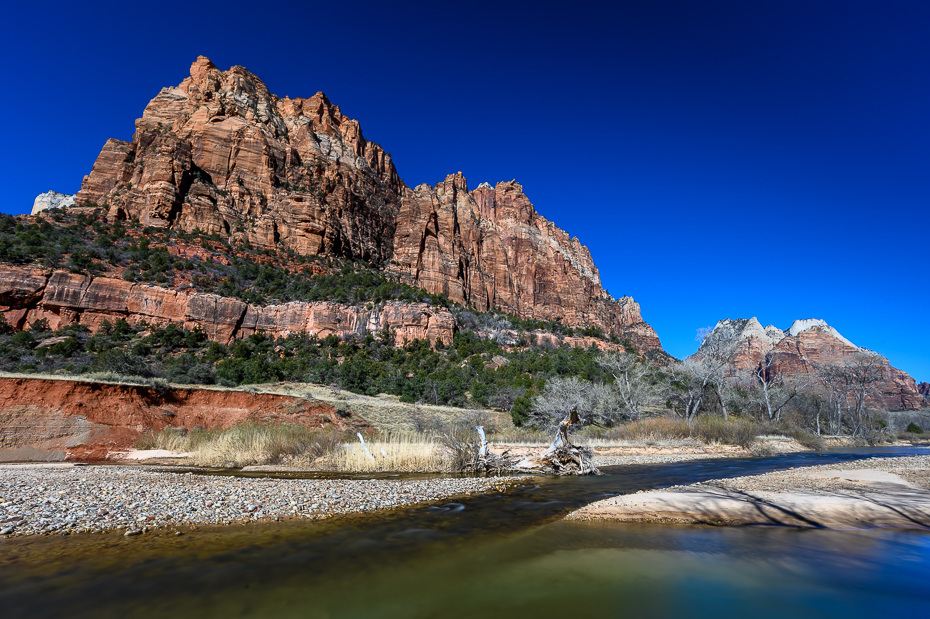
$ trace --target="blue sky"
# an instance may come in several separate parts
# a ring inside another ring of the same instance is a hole
[[[786,329],[794,318],[822,317],[855,343],[878,351],[919,380],[930,381],[930,343],[927,240],[930,227],[930,4],[924,2],[695,2],[543,3],[208,3],[202,7],[168,0],[155,4],[30,2],[6,8],[0,45],[5,60],[0,114],[6,119],[0,152],[5,212],[27,213],[35,195],[48,189],[74,193],[107,138],[131,139],[134,120],[161,87],[179,83],[198,54],[209,56],[220,68],[244,64],[280,95],[307,96],[322,90],[392,155],[406,184],[433,183],[460,169],[472,185],[517,178],[539,211],[589,246],[609,292],[634,296],[669,352],[680,357],[693,353],[695,330],[723,318],[756,317]]]

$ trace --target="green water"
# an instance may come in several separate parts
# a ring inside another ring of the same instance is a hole
[[[126,539],[114,534],[6,540],[0,542],[0,613],[4,617],[362,617],[618,617],[644,613],[649,617],[826,617],[927,616],[930,600],[930,534],[919,531],[839,531],[762,527],[729,528],[561,521],[561,517],[574,507],[607,494],[716,477],[858,458],[875,452],[836,452],[828,454],[613,468],[604,477],[553,480],[454,503],[372,517],[315,522],[290,522],[203,529],[178,537],[161,534]]]

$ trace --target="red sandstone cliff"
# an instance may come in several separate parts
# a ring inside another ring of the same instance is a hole
[[[887,410],[912,410],[921,408],[924,404],[915,380],[905,372],[891,366],[887,359],[878,354],[856,346],[823,321],[814,319],[795,321],[790,329],[783,331],[771,326],[763,327],[756,318],[720,321],[702,343],[697,353],[719,350],[728,351],[731,374],[755,369],[768,360],[772,365],[772,371],[779,373],[788,380],[806,380],[813,375],[817,367],[841,363],[857,354],[873,355],[882,367],[882,382],[871,400]]]
[[[223,343],[261,331],[276,336],[304,332],[322,337],[332,334],[342,338],[353,334],[376,333],[385,327],[395,331],[398,345],[413,339],[428,338],[432,343],[439,339],[450,345],[454,333],[455,318],[447,309],[431,307],[422,303],[388,303],[368,308],[325,302],[295,302],[274,306],[258,306],[215,295],[178,291],[106,277],[93,277],[58,271],[0,265],[0,309],[10,325],[18,329],[38,319],[47,319],[51,328],[77,323],[85,325],[95,332],[103,321],[123,318],[132,324],[146,321],[151,324],[175,323],[188,328],[201,327],[210,339]]]
[[[305,254],[330,253],[380,261],[390,256],[397,197],[405,190],[388,153],[363,137],[358,121],[347,118],[320,92],[309,98],[278,98],[256,77],[241,66],[220,72],[207,58],[199,57],[179,87],[165,88],[146,106],[131,142],[108,140],[76,198],[76,204],[106,204],[112,218],[137,217],[146,225],[204,231],[246,240],[256,246],[289,249]]]
[[[146,225],[216,233],[260,247],[292,250],[300,254],[333,254],[382,263],[408,283],[480,309],[501,308],[525,318],[556,319],[571,327],[593,326],[630,340],[643,351],[662,350],[656,332],[642,320],[638,304],[628,297],[615,300],[604,291],[587,247],[538,214],[517,183],[483,184],[470,193],[461,174],[451,176],[434,188],[422,185],[411,191],[400,181],[389,154],[363,137],[358,122],[347,118],[321,92],[305,100],[273,96],[259,79],[240,66],[223,72],[201,56],[178,87],[163,89],[146,107],[131,143],[109,139],[76,197],[77,205],[104,204],[111,219],[137,217]],[[238,330],[227,323],[240,311],[224,300],[222,307],[197,298],[192,315],[214,312],[222,322],[219,331]]]
[[[574,238],[537,213],[519,184],[514,181],[498,183],[495,188],[484,182],[469,193],[465,178],[460,173],[449,176],[435,187],[420,185],[401,200],[394,245],[394,255],[388,269],[400,275],[402,280],[433,293],[443,293],[452,300],[485,311],[492,308],[501,308],[519,316],[547,320],[561,317],[566,325],[596,326],[608,333],[629,338],[643,351],[661,349],[657,334],[642,320],[639,305],[631,298],[614,299],[602,288],[598,271],[587,248]]]

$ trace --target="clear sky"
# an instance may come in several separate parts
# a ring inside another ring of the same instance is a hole
[[[276,95],[309,96],[321,89],[363,128],[364,135],[389,150],[406,184],[433,183],[460,169],[473,187],[482,181],[519,180],[539,211],[589,246],[609,292],[634,296],[669,352],[681,358],[696,350],[695,331],[722,318],[751,317],[786,329],[795,318],[823,318],[854,342],[878,351],[919,380],[930,381],[928,237],[930,217],[930,3],[923,1],[677,1],[519,3],[213,2],[203,4],[165,0],[156,3],[24,2],[5,7],[0,39],[3,63],[2,212],[27,213],[35,195],[46,190],[75,193],[107,137],[131,139],[134,120],[161,87],[179,84],[197,55],[208,55],[222,70],[239,63],[254,71]]]

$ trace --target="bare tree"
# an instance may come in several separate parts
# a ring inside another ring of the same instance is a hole
[[[862,352],[854,355],[847,359],[843,366],[848,378],[847,381],[849,392],[853,402],[854,435],[863,434],[872,420],[872,411],[868,405],[872,395],[877,392],[883,380],[885,367],[878,354]]]
[[[748,392],[751,390],[752,383],[750,374],[746,372],[740,372],[735,375],[730,377],[722,377],[716,384],[716,390],[724,418],[728,419],[731,410],[741,410],[746,404]]]
[[[574,377],[565,378],[557,377],[548,380],[542,392],[533,400],[533,413],[537,420],[546,427],[556,427],[573,408],[580,412],[580,423],[610,426],[627,417],[624,403],[612,386],[604,383],[594,383]]]
[[[486,335],[488,339],[503,345],[513,345],[515,341],[510,331],[512,328],[512,323],[504,317],[498,316],[490,312],[481,315],[480,322],[480,330]]]
[[[826,393],[829,407],[829,433],[836,435],[842,433],[843,425],[843,411],[849,407],[846,378],[842,368],[836,365],[817,365],[814,369]]]
[[[635,355],[614,353],[604,357],[599,363],[604,369],[611,373],[615,380],[612,386],[624,406],[626,415],[630,419],[640,419],[643,407],[656,397],[657,389],[649,379],[650,368]]]
[[[508,412],[512,411],[515,401],[521,397],[527,392],[526,388],[520,387],[505,387],[497,388],[487,399],[488,405],[492,407],[507,410]]]
[[[823,386],[809,385],[793,400],[791,407],[815,432],[818,436],[822,435],[824,427],[830,412],[830,397],[827,391]]]
[[[753,381],[758,402],[770,421],[779,421],[781,410],[796,397],[803,387],[798,384],[790,384],[785,381],[783,375],[775,361],[774,355],[769,354],[764,357],[752,372]]]
[[[816,366],[816,374],[828,392],[833,416],[831,422],[833,433],[841,433],[843,427],[842,416],[845,409],[854,436],[862,434],[872,425],[872,411],[869,405],[870,398],[876,393],[884,379],[885,365],[877,354],[864,351],[850,356],[841,362]]]
[[[684,417],[689,423],[693,421],[703,409],[708,399],[713,393],[718,383],[724,377],[720,367],[713,363],[709,363],[704,359],[696,359],[692,357],[672,366],[666,383],[668,399],[678,403]]]
[[[540,424],[546,427],[554,427],[574,408],[584,411],[590,409],[590,393],[591,383],[575,377],[564,378],[560,377],[555,377],[546,381],[545,386],[540,394],[534,398],[532,409],[534,416]]]
[[[691,423],[703,409],[725,379],[729,369],[729,363],[735,351],[734,340],[728,333],[720,333],[716,330],[698,329],[697,339],[702,341],[697,353],[683,361],[671,366],[666,382],[666,395],[670,401],[677,402],[686,420]]]

